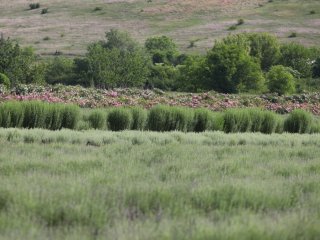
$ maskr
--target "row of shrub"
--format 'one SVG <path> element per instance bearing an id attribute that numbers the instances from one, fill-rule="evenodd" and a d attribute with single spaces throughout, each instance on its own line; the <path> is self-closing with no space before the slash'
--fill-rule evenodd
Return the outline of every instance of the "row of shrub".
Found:
<path id="1" fill-rule="evenodd" d="M 215 112 L 202 108 L 194 109 L 183 107 L 177 107 L 158 105 L 148 111 L 139 107 L 127 108 L 123 107 L 117 108 L 90 110 L 89 114 L 83 114 L 82 119 L 80 116 L 80 109 L 78 106 L 65 104 L 51 104 L 37 101 L 15 102 L 0 103 L 0 127 L 7 128 L 13 127 L 22 128 L 43 128 L 53 130 L 58 130 L 62 128 L 77 129 L 108 129 L 113 131 L 130 130 L 171 131 L 193 132 L 214 131 L 223 131 L 227 133 L 244 132 L 259 132 L 267 134 L 287 132 L 294 133 L 313 133 L 320 132 L 320 122 L 310 113 L 303 110 L 295 110 L 287 116 L 282 116 L 270 111 L 254 108 L 234 109 L 230 109 L 224 112 Z"/>
<path id="2" fill-rule="evenodd" d="M 131 108 L 113 108 L 107 113 L 102 110 L 95 110 L 89 115 L 88 120 L 92 128 L 100 129 L 107 128 L 113 131 L 119 131 L 128 129 L 135 130 L 168 131 L 198 132 L 209 131 L 223 131 L 227 133 L 244 132 L 259 132 L 267 134 L 288 132 L 293 133 L 313 133 L 320 132 L 320 124 L 318 120 L 312 116 L 312 114 L 303 110 L 294 110 L 292 113 L 285 117 L 270 111 L 258 109 L 252 109 L 248 108 L 244 109 L 230 109 L 225 112 L 214 112 L 203 108 L 195 109 L 158 105 L 147 111 L 139 107 Z"/>
<path id="3" fill-rule="evenodd" d="M 41 128 L 53 130 L 58 130 L 64 128 L 75 129 L 79 120 L 80 116 L 80 109 L 78 106 L 69 104 L 51 104 L 44 102 L 34 101 L 18 102 L 14 101 L 12 102 L 6 102 L 0 104 L 0 127 L 7 128 L 13 127 L 14 128 Z"/>

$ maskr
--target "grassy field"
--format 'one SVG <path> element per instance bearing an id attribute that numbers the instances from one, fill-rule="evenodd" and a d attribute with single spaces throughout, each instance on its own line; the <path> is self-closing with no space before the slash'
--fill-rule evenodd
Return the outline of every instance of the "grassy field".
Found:
<path id="1" fill-rule="evenodd" d="M 77 0 L 61 1 L 45 0 L 39 1 L 40 9 L 29 10 L 30 1 L 22 0 L 2 0 L 0 6 L 0 31 L 6 37 L 16 38 L 24 45 L 32 45 L 40 54 L 52 54 L 59 51 L 67 55 L 80 55 L 84 53 L 88 43 L 99 40 L 104 38 L 104 33 L 112 28 L 116 28 L 129 31 L 135 39 L 142 42 L 148 37 L 156 35 L 167 35 L 173 38 L 183 51 L 196 52 L 203 52 L 212 46 L 215 39 L 219 39 L 229 34 L 228 28 L 232 25 L 236 24 L 238 19 L 244 19 L 244 23 L 231 33 L 247 31 L 270 32 L 275 34 L 283 41 L 296 41 L 308 45 L 320 45 L 320 2 L 316 0 L 275 0 L 271 2 L 267 0 L 186 0 L 154 0 L 150 1 L 144 0 L 99 0 L 89 1 Z M 297 38 L 287 38 L 293 32 L 297 33 Z M 42 8 L 48 8 L 48 14 L 41 14 Z M 195 41 L 195 46 L 189 49 L 190 41 Z"/>
<path id="2" fill-rule="evenodd" d="M 320 239 L 320 135 L 300 135 L 224 134 L 220 132 L 190 133 L 186 134 L 178 132 L 163 133 L 127 131 L 123 132 L 90 131 L 78 132 L 65 130 L 52 132 L 43 130 L 0 129 L 0 239 L 282 239 Z"/>

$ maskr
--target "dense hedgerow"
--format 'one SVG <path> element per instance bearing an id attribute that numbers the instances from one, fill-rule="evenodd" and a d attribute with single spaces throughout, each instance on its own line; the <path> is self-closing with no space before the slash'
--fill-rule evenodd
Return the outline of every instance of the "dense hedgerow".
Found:
<path id="1" fill-rule="evenodd" d="M 260 132 L 264 133 L 269 134 L 276 132 L 277 127 L 279 127 L 278 131 L 281 131 L 281 121 L 276 113 L 269 111 L 263 111 L 263 121 L 260 130 Z"/>
<path id="2" fill-rule="evenodd" d="M 18 127 L 18 128 L 22 127 L 23 118 L 24 112 L 21 105 L 17 102 L 5 102 L 7 103 L 2 103 L 0 106 L 0 127 L 6 128 L 13 127 Z"/>
<path id="3" fill-rule="evenodd" d="M 312 115 L 308 112 L 307 112 L 303 110 L 297 109 L 293 111 L 292 111 L 285 121 L 284 124 L 284 131 L 292 133 L 310 133 L 310 131 L 312 126 L 313 118 L 312 120 Z"/>
<path id="4" fill-rule="evenodd" d="M 146 126 L 147 120 L 148 115 L 146 110 L 140 107 L 134 107 L 129 110 L 131 110 L 132 118 L 132 122 L 131 129 L 134 130 L 144 130 L 145 126 Z"/>
<path id="5" fill-rule="evenodd" d="M 120 131 L 128 129 L 130 129 L 132 122 L 132 115 L 130 110 L 125 108 L 114 108 L 108 113 L 107 120 L 109 129 L 113 131 Z"/>
<path id="6" fill-rule="evenodd" d="M 152 131 L 168 131 L 167 120 L 170 111 L 170 107 L 161 105 L 158 105 L 154 107 L 149 111 L 148 122 L 148 129 Z"/>
<path id="7" fill-rule="evenodd" d="M 89 122 L 90 122 L 90 126 L 95 129 L 104 129 L 106 124 L 106 115 L 104 111 L 100 110 L 93 110 L 95 111 L 91 112 L 88 118 Z"/>
<path id="8" fill-rule="evenodd" d="M 76 126 L 78 121 L 79 121 L 80 113 L 80 109 L 78 106 L 74 105 L 65 105 L 62 115 L 63 115 L 62 126 L 64 128 L 75 129 Z"/>

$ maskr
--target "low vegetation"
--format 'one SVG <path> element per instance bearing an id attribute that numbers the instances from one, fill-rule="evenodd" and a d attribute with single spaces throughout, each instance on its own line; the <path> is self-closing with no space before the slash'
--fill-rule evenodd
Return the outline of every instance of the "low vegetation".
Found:
<path id="1" fill-rule="evenodd" d="M 209 132 L 200 134 L 175 132 L 167 133 L 145 132 L 115 132 L 95 131 L 77 132 L 69 130 L 54 131 L 38 130 L 0 129 L 0 215 L 0 231 L 2 239 L 103 239 L 107 238 L 118 239 L 253 239 L 317 239 L 319 235 L 320 194 L 319 175 L 320 135 L 296 135 L 292 134 L 272 135 L 263 135 L 258 133 L 224 134 L 220 132 Z"/>

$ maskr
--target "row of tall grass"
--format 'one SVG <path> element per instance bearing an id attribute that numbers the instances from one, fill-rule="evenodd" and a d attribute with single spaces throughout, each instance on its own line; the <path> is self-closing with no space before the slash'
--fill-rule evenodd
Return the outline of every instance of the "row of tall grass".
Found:
<path id="1" fill-rule="evenodd" d="M 165 132 L 170 131 L 195 132 L 214 131 L 223 131 L 227 133 L 244 132 L 259 132 L 267 134 L 288 132 L 293 133 L 316 133 L 320 132 L 320 122 L 310 113 L 303 110 L 295 110 L 287 116 L 283 116 L 270 111 L 255 108 L 235 109 L 230 109 L 224 112 L 214 112 L 204 108 L 194 109 L 183 107 L 177 107 L 158 105 L 152 108 L 148 111 L 139 107 L 127 108 L 123 107 L 104 109 L 98 109 L 87 111 L 83 109 L 81 117 L 79 107 L 73 105 L 59 104 L 52 104 L 41 102 L 31 101 L 29 102 L 7 102 L 0 104 L 0 127 L 7 128 L 43 128 L 53 130 L 64 128 L 83 130 L 90 129 L 108 129 L 112 131 L 133 130 L 145 130 Z"/>
<path id="2" fill-rule="evenodd" d="M 58 130 L 64 128 L 75 129 L 79 120 L 80 114 L 80 109 L 78 106 L 67 104 L 51 104 L 43 102 L 36 101 L 32 101 L 20 102 L 12 101 L 14 102 L 5 102 L 0 104 L 0 127 L 5 128 L 41 128 L 53 130 Z"/>

